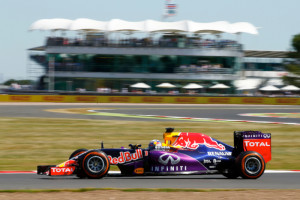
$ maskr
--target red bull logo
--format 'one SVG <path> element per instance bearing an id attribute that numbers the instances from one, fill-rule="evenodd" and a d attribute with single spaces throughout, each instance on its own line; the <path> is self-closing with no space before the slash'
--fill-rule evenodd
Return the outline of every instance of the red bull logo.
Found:
<path id="1" fill-rule="evenodd" d="M 134 153 L 131 153 L 127 151 L 125 152 L 120 152 L 120 156 L 118 157 L 113 157 L 109 155 L 108 157 L 110 164 L 116 165 L 117 164 L 122 164 L 124 163 L 133 161 L 143 158 L 142 150 L 141 149 L 137 149 Z"/>
<path id="2" fill-rule="evenodd" d="M 173 146 L 177 147 L 186 148 L 190 149 L 195 150 L 201 145 L 203 145 L 209 148 L 214 148 L 220 150 L 225 150 L 225 146 L 221 144 L 219 144 L 210 137 L 206 135 L 199 133 L 179 133 L 177 140 L 174 142 Z"/>

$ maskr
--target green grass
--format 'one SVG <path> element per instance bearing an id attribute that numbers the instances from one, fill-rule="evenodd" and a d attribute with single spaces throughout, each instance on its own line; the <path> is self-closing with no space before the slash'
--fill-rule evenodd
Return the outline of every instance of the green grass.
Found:
<path id="1" fill-rule="evenodd" d="M 0 170 L 36 170 L 36 165 L 51 164 L 57 164 L 67 160 L 70 154 L 75 150 L 79 148 L 86 148 L 91 149 L 96 148 L 100 148 L 100 142 L 104 140 L 104 147 L 107 148 L 127 147 L 129 143 L 136 144 L 142 144 L 145 148 L 151 139 L 158 139 L 162 141 L 162 136 L 165 127 L 174 127 L 178 131 L 201 132 L 231 145 L 233 145 L 233 130 L 258 130 L 268 133 L 272 133 L 272 161 L 268 163 L 267 169 L 300 169 L 300 159 L 296 159 L 300 156 L 300 143 L 299 126 L 289 125 L 263 124 L 243 123 L 195 122 L 171 121 L 154 122 L 105 120 L 54 119 L 37 118 L 0 118 Z"/>

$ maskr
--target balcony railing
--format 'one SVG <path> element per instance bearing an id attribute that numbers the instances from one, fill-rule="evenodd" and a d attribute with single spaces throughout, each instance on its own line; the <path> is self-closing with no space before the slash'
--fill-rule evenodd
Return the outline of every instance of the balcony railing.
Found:
<path id="1" fill-rule="evenodd" d="M 138 38 L 124 39 L 116 40 L 101 38 L 86 40 L 68 38 L 58 37 L 48 37 L 46 44 L 48 46 L 81 46 L 88 47 L 86 46 L 95 47 L 114 47 L 114 48 L 118 47 L 122 48 L 131 47 L 140 48 L 138 47 L 147 48 L 180 48 L 203 49 L 226 49 L 240 51 L 242 50 L 242 45 L 233 40 L 227 40 L 223 39 L 219 40 L 206 39 L 186 38 L 185 39 L 181 38 L 175 39 L 177 38 L 161 38 L 157 40 L 152 40 L 148 38 L 136 39 Z"/>

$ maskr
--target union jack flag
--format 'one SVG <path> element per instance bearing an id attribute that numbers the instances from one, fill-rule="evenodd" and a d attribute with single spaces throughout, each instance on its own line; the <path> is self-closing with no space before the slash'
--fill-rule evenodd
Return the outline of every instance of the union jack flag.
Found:
<path id="1" fill-rule="evenodd" d="M 166 8 L 165 12 L 165 16 L 169 17 L 172 16 L 176 15 L 177 11 L 177 5 L 170 0 L 166 0 L 166 3 L 165 10 Z"/>

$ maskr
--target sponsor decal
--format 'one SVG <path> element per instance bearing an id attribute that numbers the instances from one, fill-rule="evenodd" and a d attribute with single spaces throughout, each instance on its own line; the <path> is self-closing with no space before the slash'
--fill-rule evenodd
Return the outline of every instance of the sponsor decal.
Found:
<path id="1" fill-rule="evenodd" d="M 247 138 L 251 139 L 249 138 L 260 138 L 261 136 L 261 134 L 256 134 L 258 135 L 254 134 L 248 134 L 250 135 L 245 134 L 244 133 L 243 138 L 249 139 Z"/>
<path id="2" fill-rule="evenodd" d="M 232 152 L 208 152 L 208 155 L 211 156 L 231 156 L 232 154 Z"/>
<path id="3" fill-rule="evenodd" d="M 151 169 L 152 172 L 173 172 L 188 171 L 188 170 L 187 166 L 152 166 Z"/>
<path id="4" fill-rule="evenodd" d="M 144 174 L 144 168 L 136 168 L 134 171 L 135 174 Z"/>
<path id="5" fill-rule="evenodd" d="M 97 98 L 97 97 L 82 96 L 76 96 L 75 100 L 77 101 L 92 102 L 96 102 Z"/>
<path id="6" fill-rule="evenodd" d="M 262 133 L 258 131 L 251 131 L 253 132 L 247 131 L 249 132 L 245 132 L 243 135 L 243 138 L 248 139 L 267 139 L 271 138 L 271 134 L 267 133 Z"/>
<path id="7" fill-rule="evenodd" d="M 298 101 L 298 99 L 291 99 L 285 98 L 287 99 L 276 99 L 276 103 L 283 104 L 296 104 Z"/>
<path id="8" fill-rule="evenodd" d="M 221 144 L 219 144 L 210 137 L 206 135 L 202 134 L 194 133 L 179 133 L 177 140 L 174 142 L 173 146 L 177 146 L 190 149 L 195 150 L 201 145 L 203 145 L 209 148 L 214 148 L 220 150 L 225 150 L 225 146 Z"/>
<path id="9" fill-rule="evenodd" d="M 52 170 L 50 171 L 50 175 L 69 175 L 73 174 L 73 173 L 75 169 L 74 165 L 73 167 L 53 167 L 49 170 Z"/>
<path id="10" fill-rule="evenodd" d="M 159 157 L 158 162 L 164 165 L 171 164 L 171 165 L 175 165 L 179 163 L 180 161 L 180 157 L 174 154 L 166 153 L 164 154 L 163 154 Z"/>
<path id="11" fill-rule="evenodd" d="M 271 139 L 271 134 L 263 134 L 263 138 L 269 139 L 270 137 Z"/>
<path id="12" fill-rule="evenodd" d="M 31 96 L 9 96 L 10 100 L 17 101 L 29 101 L 31 98 Z"/>
<path id="13" fill-rule="evenodd" d="M 213 162 L 216 166 L 216 164 L 221 162 L 221 160 L 213 159 Z"/>
<path id="14" fill-rule="evenodd" d="M 168 172 L 166 173 L 172 172 L 176 172 L 197 171 L 206 171 L 207 169 L 204 165 L 195 158 L 192 157 L 183 153 L 174 152 L 158 151 L 150 151 L 149 155 L 150 157 L 150 163 L 149 161 L 150 167 L 150 171 L 155 172 Z"/>
<path id="15" fill-rule="evenodd" d="M 243 98 L 242 101 L 244 103 L 259 103 L 257 104 L 262 103 L 264 102 L 264 99 L 262 98 Z"/>
<path id="16" fill-rule="evenodd" d="M 131 98 L 127 97 L 121 97 L 115 96 L 117 97 L 109 97 L 109 101 L 112 102 L 129 102 L 129 99 Z"/>
<path id="17" fill-rule="evenodd" d="M 268 141 L 264 142 L 258 142 L 244 141 L 245 146 L 248 147 L 248 146 L 251 147 L 269 147 L 270 145 L 270 143 Z"/>
<path id="18" fill-rule="evenodd" d="M 148 151 L 144 151 L 144 156 L 148 156 Z"/>
<path id="19" fill-rule="evenodd" d="M 220 98 L 217 97 L 215 98 L 209 98 L 208 101 L 210 103 L 229 103 L 230 102 L 230 98 L 226 98 L 218 97 Z"/>
<path id="20" fill-rule="evenodd" d="M 46 101 L 63 101 L 64 100 L 64 96 L 43 96 L 43 100 Z"/>
<path id="21" fill-rule="evenodd" d="M 197 102 L 197 98 L 183 98 L 185 97 L 182 98 L 178 97 L 180 98 L 175 98 L 175 102 L 180 103 L 196 103 Z"/>
<path id="22" fill-rule="evenodd" d="M 255 151 L 261 154 L 263 157 L 266 163 L 271 160 L 271 138 L 267 139 L 265 138 L 261 138 L 263 139 L 254 139 L 244 140 L 243 142 L 243 146 L 245 151 Z"/>
<path id="23" fill-rule="evenodd" d="M 205 164 L 209 164 L 213 163 L 215 166 L 218 162 L 219 163 L 223 161 L 215 159 L 211 160 L 208 160 L 204 159 L 203 162 Z M 224 153 L 223 151 L 222 153 Z"/>
<path id="24" fill-rule="evenodd" d="M 163 98 L 161 97 L 143 97 L 142 100 L 142 102 L 147 102 L 150 103 L 152 102 L 155 103 L 153 102 L 158 103 L 163 102 Z"/>
<path id="25" fill-rule="evenodd" d="M 120 156 L 118 157 L 114 157 L 108 156 L 108 157 L 110 164 L 116 165 L 117 164 L 122 164 L 124 163 L 133 161 L 143 158 L 142 151 L 141 149 L 137 149 L 134 153 L 130 153 L 129 151 L 124 152 L 120 152 Z"/>
<path id="26" fill-rule="evenodd" d="M 204 159 L 203 162 L 205 164 L 210 164 L 211 162 L 211 160 Z"/>

